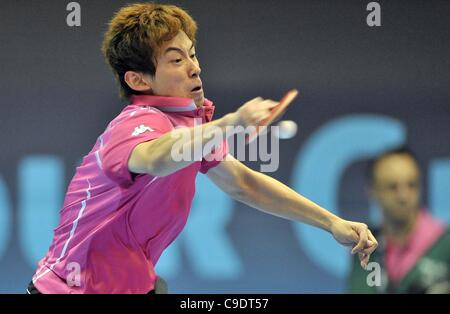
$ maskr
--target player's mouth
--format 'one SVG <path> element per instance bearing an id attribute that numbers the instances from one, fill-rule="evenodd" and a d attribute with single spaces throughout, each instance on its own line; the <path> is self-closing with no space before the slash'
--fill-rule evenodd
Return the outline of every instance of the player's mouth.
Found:
<path id="1" fill-rule="evenodd" d="M 195 94 L 199 94 L 203 92 L 202 85 L 199 85 L 195 87 L 191 90 L 191 93 Z"/>

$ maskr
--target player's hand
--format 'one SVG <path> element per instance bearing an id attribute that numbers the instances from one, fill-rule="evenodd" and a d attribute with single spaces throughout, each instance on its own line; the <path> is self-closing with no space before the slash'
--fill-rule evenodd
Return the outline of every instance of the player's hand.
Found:
<path id="1" fill-rule="evenodd" d="M 270 110 L 274 107 L 280 103 L 269 99 L 265 99 L 258 97 L 247 102 L 239 108 L 236 112 L 232 113 L 234 126 L 241 126 L 245 128 L 249 126 L 255 126 L 262 121 L 270 116 Z"/>
<path id="2" fill-rule="evenodd" d="M 362 268 L 366 268 L 372 253 L 377 247 L 378 243 L 374 236 L 368 228 L 366 224 L 344 220 L 342 219 L 337 219 L 332 225 L 330 230 L 332 234 L 337 241 L 343 245 L 352 247 L 352 254 L 358 253 Z"/>

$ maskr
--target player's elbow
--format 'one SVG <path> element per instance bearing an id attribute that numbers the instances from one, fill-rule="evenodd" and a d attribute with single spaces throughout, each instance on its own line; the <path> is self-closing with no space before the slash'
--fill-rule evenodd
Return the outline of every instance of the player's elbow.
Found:
<path id="1" fill-rule="evenodd" d="M 160 177 L 164 177 L 169 175 L 176 171 L 172 170 L 168 162 L 166 162 L 164 156 L 163 158 L 155 159 L 149 161 L 146 167 L 146 173 L 151 174 L 149 175 Z"/>
<path id="2" fill-rule="evenodd" d="M 167 175 L 164 165 L 165 164 L 163 155 L 158 153 L 158 149 L 150 150 L 150 143 L 146 142 L 138 145 L 132 152 L 128 161 L 128 167 L 130 172 L 141 174 L 147 174 L 158 177 Z"/>
<path id="3" fill-rule="evenodd" d="M 252 170 L 247 168 L 247 172 L 241 173 L 239 177 L 238 176 L 234 182 L 233 188 L 230 190 L 228 194 L 234 199 L 242 202 L 243 201 L 245 202 L 250 200 L 252 198 L 254 185 L 252 185 L 251 180 L 251 174 Z"/>
<path id="4" fill-rule="evenodd" d="M 173 172 L 167 167 L 166 163 L 161 160 L 155 159 L 148 159 L 144 161 L 143 161 L 138 165 L 131 162 L 129 162 L 128 167 L 130 172 L 141 174 L 147 174 L 156 177 L 163 177 L 169 175 Z"/>

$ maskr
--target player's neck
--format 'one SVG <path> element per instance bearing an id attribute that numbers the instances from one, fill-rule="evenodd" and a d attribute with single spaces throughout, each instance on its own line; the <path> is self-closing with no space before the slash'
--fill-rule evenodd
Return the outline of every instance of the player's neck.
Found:
<path id="1" fill-rule="evenodd" d="M 408 241 L 409 237 L 413 231 L 417 221 L 418 221 L 418 217 L 419 211 L 412 211 L 410 215 L 408 215 L 407 219 L 402 221 L 391 219 L 387 217 L 384 218 L 383 227 L 383 233 L 387 240 L 397 245 L 403 246 Z"/>

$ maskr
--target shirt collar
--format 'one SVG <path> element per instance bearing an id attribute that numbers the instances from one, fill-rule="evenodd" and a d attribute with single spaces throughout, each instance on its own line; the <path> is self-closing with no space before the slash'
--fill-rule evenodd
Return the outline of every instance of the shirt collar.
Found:
<path id="1" fill-rule="evenodd" d="M 204 115 L 206 122 L 211 121 L 214 113 L 215 107 L 213 103 L 210 100 L 206 99 L 202 107 L 198 108 L 197 107 L 193 99 L 188 98 L 174 97 L 161 96 L 147 95 L 132 95 L 130 98 L 130 104 L 140 106 L 149 106 L 154 107 L 164 112 L 177 113 L 181 113 L 194 116 L 198 115 L 202 116 Z"/>
<path id="2" fill-rule="evenodd" d="M 414 249 L 418 246 L 428 246 L 432 244 L 445 230 L 445 225 L 438 220 L 433 217 L 429 213 L 427 209 L 421 209 L 418 214 L 415 224 L 412 229 L 406 240 L 404 245 L 400 245 L 396 244 L 392 241 L 387 240 L 387 249 L 392 250 L 397 250 Z"/>

